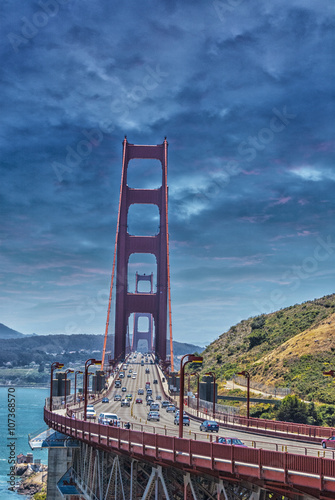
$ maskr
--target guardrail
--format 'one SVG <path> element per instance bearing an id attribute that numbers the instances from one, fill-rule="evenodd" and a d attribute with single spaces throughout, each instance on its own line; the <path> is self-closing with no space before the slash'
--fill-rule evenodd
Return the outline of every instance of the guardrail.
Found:
<path id="1" fill-rule="evenodd" d="M 305 456 L 266 450 L 249 448 L 243 448 L 211 442 L 199 441 L 125 429 L 74 419 L 51 412 L 45 408 L 44 413 L 45 422 L 54 429 L 72 437 L 108 451 L 115 451 L 141 457 L 146 461 L 152 461 L 181 468 L 187 468 L 191 467 L 196 471 L 218 477 L 223 473 L 233 476 L 237 476 L 249 481 L 253 478 L 265 481 L 274 481 L 282 485 L 291 485 L 302 491 L 316 491 L 335 492 L 335 461 L 331 459 Z"/>

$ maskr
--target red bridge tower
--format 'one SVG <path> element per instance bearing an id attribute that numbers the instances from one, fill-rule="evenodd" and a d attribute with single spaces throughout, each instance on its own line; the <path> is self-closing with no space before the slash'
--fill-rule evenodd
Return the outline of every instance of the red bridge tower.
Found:
<path id="1" fill-rule="evenodd" d="M 172 335 L 171 324 L 171 301 L 169 281 L 168 223 L 167 184 L 167 151 L 168 145 L 166 137 L 162 145 L 140 145 L 128 144 L 126 137 L 123 142 L 123 149 L 122 172 L 116 244 L 117 265 L 116 274 L 115 331 L 114 359 L 119 359 L 124 357 L 126 353 L 126 340 L 128 323 L 130 314 L 135 313 L 143 316 L 152 315 L 154 326 L 154 352 L 162 361 L 166 361 L 167 327 L 167 314 L 169 301 L 170 348 L 171 354 L 171 364 L 173 367 Z M 157 266 L 157 288 L 155 293 L 152 292 L 152 283 L 150 293 L 138 292 L 137 285 L 134 293 L 128 293 L 128 263 L 130 256 L 135 253 L 146 253 L 155 255 Z M 129 161 L 133 159 L 156 159 L 160 161 L 162 170 L 162 185 L 156 189 L 134 189 L 129 187 L 127 183 L 127 173 Z M 151 236 L 133 236 L 128 233 L 127 226 L 128 208 L 133 204 L 154 204 L 158 206 L 160 217 L 160 228 L 158 234 Z M 114 256 L 111 291 L 113 284 L 115 261 Z M 106 338 L 106 333 L 103 354 L 103 361 L 105 352 Z M 109 319 L 108 314 L 106 329 L 107 334 Z"/>

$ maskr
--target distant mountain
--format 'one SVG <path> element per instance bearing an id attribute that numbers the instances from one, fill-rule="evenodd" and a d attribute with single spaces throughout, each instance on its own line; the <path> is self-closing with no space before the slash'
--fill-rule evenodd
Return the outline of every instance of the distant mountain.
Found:
<path id="1" fill-rule="evenodd" d="M 2 337 L 0 356 L 0 366 L 4 366 L 10 361 L 13 366 L 24 366 L 33 361 L 39 364 L 51 362 L 55 360 L 67 364 L 73 362 L 84 362 L 90 357 L 99 358 L 101 356 L 104 339 L 103 335 L 84 334 L 76 335 L 55 334 L 51 335 L 24 335 L 14 331 L 2 325 L 6 329 L 14 333 L 9 337 Z M 177 357 L 189 353 L 199 352 L 203 349 L 198 346 L 190 344 L 185 344 L 173 341 L 174 355 Z M 107 343 L 107 351 L 110 350 L 111 338 Z M 17 338 L 22 339 L 17 343 Z"/>
<path id="2" fill-rule="evenodd" d="M 0 324 L 0 338 L 2 339 L 6 339 L 19 338 L 24 337 L 24 334 L 23 334 L 8 327 L 1 323 Z"/>
<path id="3" fill-rule="evenodd" d="M 192 354 L 196 352 L 198 352 L 199 353 L 203 351 L 203 347 L 198 346 L 196 345 L 178 342 L 177 341 L 173 341 L 173 352 L 174 356 L 181 356 L 185 354 Z M 169 348 L 169 344 L 168 347 L 168 353 L 170 352 Z"/>

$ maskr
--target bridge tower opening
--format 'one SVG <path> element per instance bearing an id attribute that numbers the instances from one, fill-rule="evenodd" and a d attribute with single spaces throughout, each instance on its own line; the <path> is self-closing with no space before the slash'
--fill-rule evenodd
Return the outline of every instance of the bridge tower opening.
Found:
<path id="1" fill-rule="evenodd" d="M 133 333 L 132 340 L 132 344 L 131 351 L 139 351 L 139 345 L 143 345 L 142 341 L 146 341 L 147 347 L 148 348 L 144 350 L 151 353 L 153 349 L 153 315 L 149 313 L 135 313 L 134 318 Z M 149 289 L 148 293 L 153 294 L 153 272 L 149 275 L 144 274 L 140 274 L 136 271 L 135 290 L 136 294 L 146 292 L 140 291 L 141 286 L 139 286 L 139 283 L 146 283 L 149 285 Z M 145 328 L 139 326 L 144 323 L 147 327 Z"/>
<path id="2" fill-rule="evenodd" d="M 130 314 L 135 315 L 132 345 L 136 345 L 142 333 L 138 328 L 138 322 L 141 317 L 147 317 L 151 326 L 146 333 L 146 340 L 160 360 L 166 361 L 167 333 L 167 322 L 169 313 L 171 365 L 173 365 L 171 310 L 171 301 L 169 279 L 168 220 L 167 179 L 167 152 L 168 144 L 166 138 L 162 144 L 156 145 L 138 145 L 130 144 L 125 137 L 123 144 L 122 172 L 117 230 L 115 247 L 116 253 L 116 288 L 115 311 L 114 360 L 124 358 L 127 351 L 127 329 Z M 127 175 L 129 162 L 134 159 L 159 160 L 161 169 L 161 185 L 154 189 L 141 189 L 130 187 L 127 182 Z M 159 212 L 159 229 L 157 234 L 151 235 L 137 235 L 128 233 L 128 213 L 131 206 L 145 204 L 157 205 Z M 136 253 L 153 254 L 157 263 L 157 280 L 155 293 L 153 289 L 153 282 L 151 277 L 138 274 L 135 293 L 128 292 L 128 265 L 130 256 Z M 150 291 L 140 293 L 138 283 L 147 279 L 150 283 Z M 109 318 L 108 310 L 103 357 L 104 357 Z M 114 256 L 111 290 L 112 291 L 115 263 Z M 109 309 L 110 311 L 111 293 L 110 291 Z"/>

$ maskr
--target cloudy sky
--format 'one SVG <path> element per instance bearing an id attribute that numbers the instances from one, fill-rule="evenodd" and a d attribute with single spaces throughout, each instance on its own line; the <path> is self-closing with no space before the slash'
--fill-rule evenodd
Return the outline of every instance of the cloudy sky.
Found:
<path id="1" fill-rule="evenodd" d="M 25 334 L 74 333 L 104 333 L 113 256 L 121 170 L 122 141 L 126 133 L 130 144 L 160 144 L 166 135 L 169 145 L 168 170 L 173 339 L 206 345 L 238 321 L 334 292 L 335 253 L 334 80 L 334 5 L 332 0 L 283 0 L 279 2 L 235 0 L 196 1 L 184 0 L 132 1 L 47 0 L 18 2 L 1 1 L 1 172 L 0 195 L 1 213 L 0 322 Z M 157 215 L 154 210 L 144 216 L 133 213 L 130 222 L 136 234 L 146 234 L 149 226 L 157 227 Z M 156 171 L 150 164 L 147 173 L 132 177 L 134 183 L 144 181 L 154 188 Z M 131 273 L 150 271 L 150 264 L 140 260 L 131 262 Z"/>

